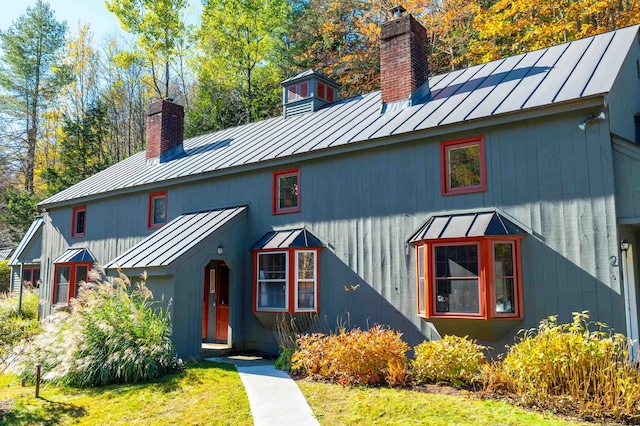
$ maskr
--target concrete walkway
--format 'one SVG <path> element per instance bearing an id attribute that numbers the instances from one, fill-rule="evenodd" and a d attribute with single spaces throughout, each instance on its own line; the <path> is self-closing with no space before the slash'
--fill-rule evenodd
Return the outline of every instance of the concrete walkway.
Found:
<path id="1" fill-rule="evenodd" d="M 240 356 L 226 356 L 222 357 L 204 358 L 209 361 L 235 364 L 247 393 L 255 426 L 318 426 L 319 424 L 307 402 L 294 380 L 285 372 L 275 369 L 272 361 L 258 357 Z"/>

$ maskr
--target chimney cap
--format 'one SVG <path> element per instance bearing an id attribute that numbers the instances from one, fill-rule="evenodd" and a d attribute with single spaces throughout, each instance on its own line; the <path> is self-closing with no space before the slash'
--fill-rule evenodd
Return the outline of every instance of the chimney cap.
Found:
<path id="1" fill-rule="evenodd" d="M 398 4 L 396 5 L 390 9 L 391 14 L 395 17 L 399 17 L 406 13 L 406 9 L 401 5 Z"/>

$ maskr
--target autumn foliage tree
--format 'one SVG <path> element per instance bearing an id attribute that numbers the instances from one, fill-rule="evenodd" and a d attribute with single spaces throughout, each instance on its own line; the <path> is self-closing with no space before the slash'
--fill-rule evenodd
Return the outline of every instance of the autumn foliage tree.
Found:
<path id="1" fill-rule="evenodd" d="M 530 0 L 500 0 L 489 7 L 481 8 L 475 19 L 474 24 L 477 30 L 477 36 L 470 43 L 469 61 L 478 63 L 539 49 L 594 35 L 635 24 L 640 22 L 640 2 L 636 0 L 556 0 L 541 2 Z"/>

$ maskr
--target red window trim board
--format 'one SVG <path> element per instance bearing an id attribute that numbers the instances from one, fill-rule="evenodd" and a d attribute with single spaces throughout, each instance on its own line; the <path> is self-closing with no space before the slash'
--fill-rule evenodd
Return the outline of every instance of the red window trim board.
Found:
<path id="1" fill-rule="evenodd" d="M 304 248 L 281 248 L 253 250 L 253 282 L 252 299 L 253 297 L 252 309 L 254 313 L 269 313 L 276 314 L 286 312 L 293 314 L 302 313 L 320 313 L 320 252 L 323 248 Z M 284 253 L 287 252 L 287 297 L 285 310 L 270 310 L 259 309 L 257 301 L 258 275 L 259 270 L 258 265 L 258 254 L 271 253 Z M 295 306 L 295 287 L 296 283 L 295 270 L 295 251 L 315 251 L 316 271 L 315 289 L 316 293 L 315 298 L 316 302 L 316 306 L 314 310 L 296 310 Z"/>
<path id="2" fill-rule="evenodd" d="M 167 214 L 167 192 L 165 191 L 153 193 L 148 194 L 148 204 L 147 225 L 148 229 L 160 228 L 166 224 Z M 165 218 L 164 222 L 156 224 L 152 224 L 153 214 L 153 200 L 160 198 L 165 198 Z"/>
<path id="3" fill-rule="evenodd" d="M 472 137 L 442 142 L 440 147 L 441 173 L 441 191 L 443 196 L 482 192 L 487 191 L 486 164 L 485 140 L 483 136 Z M 481 183 L 478 185 L 459 188 L 449 188 L 449 172 L 448 151 L 452 148 L 459 148 L 478 144 L 480 151 L 480 177 Z"/>
<path id="4" fill-rule="evenodd" d="M 520 319 L 524 318 L 523 311 L 522 280 L 520 242 L 522 236 L 514 236 L 510 238 L 493 238 L 489 237 L 473 238 L 461 238 L 442 240 L 425 240 L 418 243 L 415 248 L 416 258 L 416 295 L 420 297 L 417 259 L 419 246 L 425 246 L 425 269 L 424 273 L 425 285 L 425 312 L 419 313 L 419 300 L 416 301 L 416 310 L 419 317 L 426 318 L 471 319 L 485 320 L 492 319 Z M 480 314 L 436 313 L 435 306 L 435 278 L 430 271 L 435 271 L 435 261 L 433 257 L 433 248 L 437 246 L 456 245 L 467 245 L 470 244 L 479 244 L 479 278 Z M 514 313 L 495 313 L 495 273 L 492 259 L 493 243 L 513 243 L 515 275 L 514 291 L 516 304 Z"/>
<path id="5" fill-rule="evenodd" d="M 84 237 L 86 233 L 87 219 L 86 206 L 80 206 L 72 209 L 72 219 L 71 238 L 77 238 Z M 84 210 L 84 228 L 82 233 L 76 233 L 76 229 L 77 213 Z"/>
<path id="6" fill-rule="evenodd" d="M 87 275 L 90 272 L 93 265 L 91 262 L 72 262 L 70 263 L 64 263 L 54 264 L 54 276 L 52 289 L 52 293 L 51 304 L 54 306 L 68 306 L 71 300 L 71 298 L 75 298 L 77 294 L 76 283 L 76 270 L 77 266 L 87 266 Z M 55 299 L 58 277 L 57 271 L 59 266 L 67 266 L 70 268 L 69 275 L 69 282 L 67 298 L 67 303 L 57 303 Z"/>
<path id="7" fill-rule="evenodd" d="M 301 208 L 301 181 L 300 168 L 294 168 L 290 169 L 273 172 L 272 177 L 272 214 L 274 215 L 300 212 Z M 297 206 L 289 208 L 278 208 L 278 198 L 279 194 L 278 181 L 279 177 L 285 177 L 297 174 L 297 183 L 298 187 L 297 198 Z"/>

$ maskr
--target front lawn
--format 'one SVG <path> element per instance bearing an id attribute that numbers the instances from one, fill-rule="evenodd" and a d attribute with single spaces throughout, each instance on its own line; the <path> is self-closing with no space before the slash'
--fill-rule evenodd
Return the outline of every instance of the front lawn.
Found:
<path id="1" fill-rule="evenodd" d="M 151 383 L 128 385 L 113 385 L 100 388 L 86 389 L 63 388 L 46 385 L 41 386 L 40 399 L 36 399 L 34 386 L 21 387 L 18 377 L 6 375 L 0 376 L 0 425 L 51 425 L 146 424 L 161 425 L 168 424 L 203 425 L 253 425 L 248 399 L 239 377 L 233 365 L 205 362 L 195 364 L 187 364 L 185 372 L 168 376 Z M 4 412 L 13 405 L 9 413 Z"/>
<path id="2" fill-rule="evenodd" d="M 302 391 L 321 425 L 403 425 L 414 426 L 419 424 L 430 425 L 548 425 L 569 425 L 590 424 L 574 422 L 548 414 L 541 414 L 521 409 L 504 402 L 489 400 L 480 400 L 462 395 L 454 396 L 388 388 L 346 387 L 334 384 L 300 379 L 297 383 Z"/>

